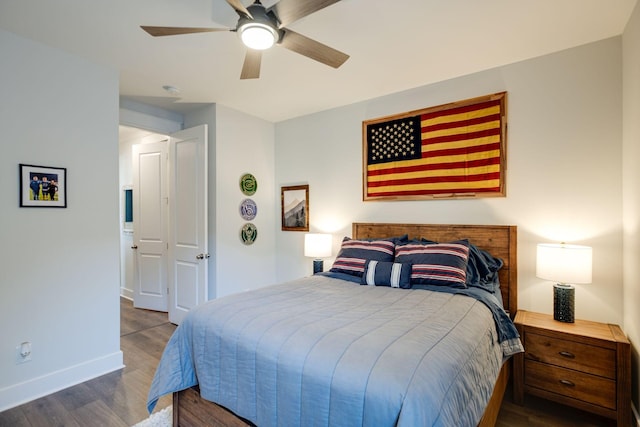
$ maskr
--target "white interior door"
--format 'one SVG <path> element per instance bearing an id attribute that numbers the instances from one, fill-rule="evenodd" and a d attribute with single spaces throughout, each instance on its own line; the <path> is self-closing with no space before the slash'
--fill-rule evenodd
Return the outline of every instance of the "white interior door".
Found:
<path id="1" fill-rule="evenodd" d="M 169 212 L 170 222 L 168 239 L 169 243 L 169 321 L 179 325 L 187 312 L 195 306 L 208 300 L 208 279 L 207 208 L 208 175 L 207 170 L 207 125 L 202 125 L 175 133 L 170 137 L 169 150 Z"/>
<path id="2" fill-rule="evenodd" d="M 167 229 L 168 206 L 166 178 L 168 151 L 168 142 L 166 141 L 134 145 L 132 149 L 133 195 L 134 234 L 132 248 L 135 252 L 134 307 L 167 312 L 168 302 L 167 273 L 168 257 Z"/>

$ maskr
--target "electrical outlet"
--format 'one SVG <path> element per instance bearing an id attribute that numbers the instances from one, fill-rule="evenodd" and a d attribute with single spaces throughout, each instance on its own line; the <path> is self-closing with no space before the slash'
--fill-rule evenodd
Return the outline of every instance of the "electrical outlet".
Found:
<path id="1" fill-rule="evenodd" d="M 26 341 L 16 346 L 16 364 L 20 364 L 25 363 L 31 361 L 32 351 L 32 347 L 31 342 Z"/>

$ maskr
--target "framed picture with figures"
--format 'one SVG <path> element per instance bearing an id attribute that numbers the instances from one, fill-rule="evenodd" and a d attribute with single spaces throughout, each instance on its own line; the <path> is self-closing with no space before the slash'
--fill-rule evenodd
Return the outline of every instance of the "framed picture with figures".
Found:
<path id="1" fill-rule="evenodd" d="M 67 208 L 66 176 L 66 168 L 30 165 L 26 164 L 19 164 L 20 190 L 20 207 Z"/>

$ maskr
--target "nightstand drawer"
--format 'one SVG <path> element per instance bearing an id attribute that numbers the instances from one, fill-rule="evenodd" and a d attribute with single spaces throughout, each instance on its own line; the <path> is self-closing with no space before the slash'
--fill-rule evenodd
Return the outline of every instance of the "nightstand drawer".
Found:
<path id="1" fill-rule="evenodd" d="M 567 340 L 563 340 L 549 337 L 530 332 L 526 336 L 526 341 L 524 344 L 526 350 L 525 357 L 529 359 L 549 364 L 604 377 L 616 380 L 616 352 L 613 350 Z"/>
<path id="2" fill-rule="evenodd" d="M 533 387 L 548 391 L 613 410 L 616 410 L 616 381 L 567 369 L 538 362 L 531 360 L 525 360 L 524 367 L 524 382 L 527 387 Z"/>

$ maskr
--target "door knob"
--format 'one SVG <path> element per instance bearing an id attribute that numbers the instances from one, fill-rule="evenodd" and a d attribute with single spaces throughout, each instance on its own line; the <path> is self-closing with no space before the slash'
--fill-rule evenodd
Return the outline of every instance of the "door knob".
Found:
<path id="1" fill-rule="evenodd" d="M 196 255 L 196 259 L 201 260 L 206 258 L 206 259 L 210 258 L 210 256 L 207 252 L 207 254 L 200 254 Z"/>
<path id="2" fill-rule="evenodd" d="M 132 244 L 131 249 L 136 249 L 139 247 L 137 245 L 133 245 Z"/>

